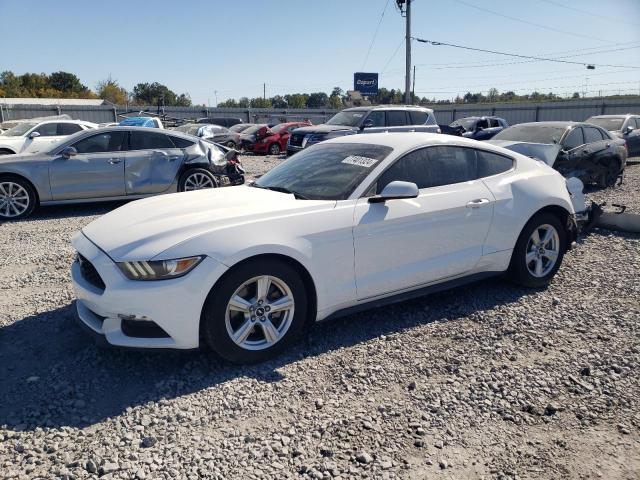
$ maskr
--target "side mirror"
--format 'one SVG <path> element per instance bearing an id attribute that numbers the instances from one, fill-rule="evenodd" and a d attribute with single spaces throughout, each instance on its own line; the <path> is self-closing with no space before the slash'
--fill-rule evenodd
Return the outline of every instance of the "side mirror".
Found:
<path id="1" fill-rule="evenodd" d="M 402 181 L 393 181 L 386 185 L 380 194 L 369 198 L 368 203 L 383 203 L 388 200 L 399 199 L 416 198 L 419 194 L 419 189 L 415 183 Z"/>
<path id="2" fill-rule="evenodd" d="M 32 132 L 28 135 L 28 138 L 33 139 L 38 137 L 42 135 L 38 132 L 36 131 Z"/>
<path id="3" fill-rule="evenodd" d="M 368 128 L 370 128 L 374 126 L 374 124 L 372 120 L 368 119 L 367 121 L 366 119 L 362 125 L 361 129 Z"/>
<path id="4" fill-rule="evenodd" d="M 629 125 L 625 128 L 624 133 L 626 133 L 627 134 L 632 132 L 634 129 L 634 127 L 630 125 Z"/>
<path id="5" fill-rule="evenodd" d="M 237 158 L 237 156 L 238 152 L 234 149 L 230 149 L 225 153 L 224 157 L 227 162 L 231 161 L 235 161 Z"/>
<path id="6" fill-rule="evenodd" d="M 68 159 L 78 154 L 76 148 L 70 146 L 65 148 L 60 152 L 61 156 Z"/>

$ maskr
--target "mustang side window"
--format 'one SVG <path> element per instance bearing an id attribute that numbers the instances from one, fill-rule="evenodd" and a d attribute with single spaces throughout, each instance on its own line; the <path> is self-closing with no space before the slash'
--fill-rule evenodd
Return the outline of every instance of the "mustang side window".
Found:
<path id="1" fill-rule="evenodd" d="M 511 158 L 501 155 L 484 151 L 478 150 L 476 151 L 477 157 L 477 177 L 480 178 L 491 176 L 510 170 L 513 165 L 513 161 Z"/>
<path id="2" fill-rule="evenodd" d="M 568 151 L 578 147 L 584 144 L 584 140 L 583 135 L 582 128 L 579 127 L 572 130 L 563 142 L 564 149 Z"/>
<path id="3" fill-rule="evenodd" d="M 444 146 L 440 147 L 430 147 L 417 150 L 406 155 L 397 161 L 382 174 L 377 183 L 376 193 L 380 193 L 388 183 L 399 180 L 415 183 L 421 189 L 464 182 L 476 179 L 476 156 L 473 149 L 456 147 Z"/>
<path id="4" fill-rule="evenodd" d="M 58 124 L 56 123 L 48 123 L 46 124 L 40 125 L 39 127 L 34 130 L 34 132 L 38 132 L 41 136 L 45 137 L 46 136 L 55 136 L 59 134 L 57 132 L 58 128 Z"/>

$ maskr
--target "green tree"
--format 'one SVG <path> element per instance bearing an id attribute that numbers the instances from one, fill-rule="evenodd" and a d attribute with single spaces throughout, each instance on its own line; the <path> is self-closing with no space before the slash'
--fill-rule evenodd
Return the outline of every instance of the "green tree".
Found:
<path id="1" fill-rule="evenodd" d="M 329 100 L 327 94 L 323 92 L 316 92 L 310 94 L 305 105 L 309 108 L 321 108 L 327 106 Z"/>
<path id="2" fill-rule="evenodd" d="M 273 108 L 287 108 L 288 104 L 284 97 L 280 96 L 281 95 L 277 95 L 273 97 L 272 96 L 271 101 Z"/>
<path id="3" fill-rule="evenodd" d="M 49 77 L 49 86 L 66 94 L 74 93 L 77 94 L 89 92 L 89 90 L 86 86 L 82 84 L 77 76 L 68 72 L 61 71 L 52 73 Z"/>
<path id="4" fill-rule="evenodd" d="M 285 95 L 284 97 L 288 104 L 289 108 L 296 108 L 298 109 L 303 108 L 306 106 L 308 95 L 306 94 L 301 94 L 298 93 L 294 94 Z"/>
<path id="5" fill-rule="evenodd" d="M 243 108 L 248 108 L 250 105 L 250 101 L 248 97 L 241 97 L 238 102 L 238 107 Z"/>
<path id="6" fill-rule="evenodd" d="M 272 107 L 271 100 L 269 99 L 265 99 L 261 97 L 257 97 L 250 100 L 250 104 L 251 108 L 270 108 Z"/>
<path id="7" fill-rule="evenodd" d="M 122 105 L 126 104 L 128 100 L 128 94 L 126 90 L 118 84 L 117 80 L 113 79 L 110 75 L 107 79 L 98 82 L 96 89 L 98 97 L 103 99 L 113 104 Z"/>
<path id="8" fill-rule="evenodd" d="M 335 109 L 341 109 L 343 106 L 343 102 L 341 97 L 337 95 L 331 95 L 329 98 L 328 103 L 330 108 Z"/>
<path id="9" fill-rule="evenodd" d="M 176 105 L 176 94 L 167 87 L 157 82 L 151 83 L 139 83 L 133 87 L 133 97 L 135 102 L 141 105 L 156 105 L 159 103 L 169 106 Z"/>
<path id="10" fill-rule="evenodd" d="M 188 107 L 192 105 L 192 102 L 189 94 L 181 93 L 183 94 L 178 95 L 175 102 L 174 106 L 179 106 Z"/>
<path id="11" fill-rule="evenodd" d="M 238 102 L 234 99 L 228 99 L 226 100 L 218 103 L 218 107 L 227 108 L 235 108 L 239 107 Z"/>

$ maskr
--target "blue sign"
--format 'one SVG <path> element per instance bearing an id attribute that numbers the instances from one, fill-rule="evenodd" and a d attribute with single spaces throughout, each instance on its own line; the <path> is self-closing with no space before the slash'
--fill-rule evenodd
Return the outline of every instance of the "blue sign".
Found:
<path id="1" fill-rule="evenodd" d="M 378 73 L 373 73 L 356 72 L 354 75 L 354 90 L 358 91 L 363 95 L 377 95 L 378 91 Z"/>

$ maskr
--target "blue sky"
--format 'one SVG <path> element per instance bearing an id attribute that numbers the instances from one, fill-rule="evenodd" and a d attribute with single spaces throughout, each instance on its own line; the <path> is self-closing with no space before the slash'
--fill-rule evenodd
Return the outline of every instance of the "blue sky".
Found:
<path id="1" fill-rule="evenodd" d="M 178 93 L 188 92 L 195 103 L 211 104 L 229 98 L 262 96 L 262 82 L 266 82 L 267 96 L 296 92 L 329 91 L 335 86 L 351 89 L 354 71 L 381 72 L 380 85 L 389 88 L 404 88 L 404 46 L 399 47 L 404 35 L 404 23 L 391 0 L 219 0 L 89 1 L 0 0 L 2 43 L 0 50 L 0 70 L 11 70 L 16 73 L 66 71 L 76 73 L 87 86 L 94 88 L 98 81 L 111 75 L 129 90 L 138 82 L 159 81 Z M 640 47 L 640 29 L 640 0 L 423 0 L 413 0 L 413 35 L 425 39 L 529 55 L 583 55 L 566 60 L 640 66 Z M 413 42 L 413 63 L 417 65 L 416 92 L 430 98 L 452 98 L 467 91 L 486 91 L 491 87 L 525 93 L 534 90 L 567 93 L 578 91 L 640 93 L 640 69 L 603 67 L 588 71 L 582 66 L 543 62 L 525 62 L 507 57 Z M 386 9 L 366 64 L 364 59 L 386 3 Z M 625 50 L 603 53 L 594 52 L 621 48 Z"/>

